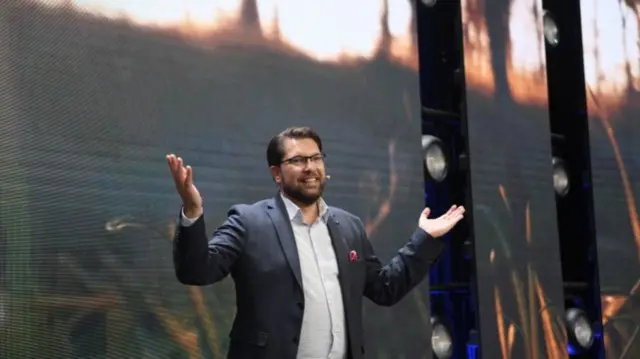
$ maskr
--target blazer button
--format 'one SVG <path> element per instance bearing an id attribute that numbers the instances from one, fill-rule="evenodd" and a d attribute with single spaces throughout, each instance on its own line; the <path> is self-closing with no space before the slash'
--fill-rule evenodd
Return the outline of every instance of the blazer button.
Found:
<path id="1" fill-rule="evenodd" d="M 298 344 L 299 343 L 299 339 L 297 336 L 293 338 L 293 342 L 294 344 Z"/>
<path id="2" fill-rule="evenodd" d="M 297 302 L 297 307 L 298 305 L 299 309 L 304 309 L 304 304 L 301 302 Z"/>

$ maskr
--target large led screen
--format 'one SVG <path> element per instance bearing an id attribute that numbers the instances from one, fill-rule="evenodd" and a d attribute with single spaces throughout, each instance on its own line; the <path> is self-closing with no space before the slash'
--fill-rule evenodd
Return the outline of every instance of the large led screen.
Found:
<path id="1" fill-rule="evenodd" d="M 171 240 L 180 206 L 165 160 L 165 153 L 176 153 L 194 168 L 195 181 L 204 197 L 209 231 L 223 221 L 231 204 L 249 203 L 276 195 L 264 157 L 269 138 L 290 125 L 311 125 L 324 139 L 329 180 L 325 201 L 359 215 L 380 258 L 387 261 L 412 234 L 424 202 L 414 10 L 408 0 L 358 2 L 282 0 L 154 0 L 11 0 L 2 4 L 0 14 L 0 302 L 0 358 L 224 358 L 236 304 L 231 278 L 211 287 L 187 287 L 175 280 Z M 393 308 L 379 308 L 365 301 L 365 337 L 367 354 L 380 358 L 427 358 L 431 355 L 428 293 L 425 283 Z"/>
<path id="2" fill-rule="evenodd" d="M 551 161 L 551 138 L 548 108 L 544 38 L 542 34 L 542 5 L 540 0 L 462 0 L 463 39 L 471 184 L 473 204 L 475 258 L 479 313 L 480 349 L 482 358 L 527 359 L 567 357 L 566 338 L 558 319 L 564 316 L 561 266 Z"/>
<path id="3" fill-rule="evenodd" d="M 625 1 L 581 0 L 582 39 L 589 126 L 596 235 L 606 358 L 612 359 L 638 357 L 640 353 L 640 339 L 638 332 L 640 325 L 640 226 L 638 200 L 640 193 L 640 34 L 640 1 Z"/>

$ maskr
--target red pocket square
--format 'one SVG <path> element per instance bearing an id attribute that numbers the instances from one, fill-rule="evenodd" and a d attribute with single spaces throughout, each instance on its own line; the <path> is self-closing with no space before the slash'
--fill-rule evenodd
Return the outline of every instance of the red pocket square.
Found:
<path id="1" fill-rule="evenodd" d="M 358 260 L 358 255 L 356 251 L 352 250 L 349 254 L 349 260 L 353 262 Z"/>

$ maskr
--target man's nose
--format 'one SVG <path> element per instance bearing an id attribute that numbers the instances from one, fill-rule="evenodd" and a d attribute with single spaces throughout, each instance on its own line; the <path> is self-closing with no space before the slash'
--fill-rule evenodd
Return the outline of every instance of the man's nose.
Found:
<path id="1" fill-rule="evenodd" d="M 311 158 L 306 158 L 304 163 L 304 167 L 302 167 L 306 170 L 308 170 L 314 167 L 314 163 Z"/>

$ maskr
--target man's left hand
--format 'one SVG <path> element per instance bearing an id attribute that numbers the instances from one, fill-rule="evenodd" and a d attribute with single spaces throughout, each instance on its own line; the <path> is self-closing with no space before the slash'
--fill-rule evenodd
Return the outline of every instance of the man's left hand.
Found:
<path id="1" fill-rule="evenodd" d="M 459 206 L 453 205 L 447 212 L 438 218 L 430 219 L 428 217 L 430 213 L 430 209 L 426 207 L 420 215 L 418 226 L 430 235 L 435 238 L 441 237 L 450 231 L 464 216 L 465 210 L 463 206 Z"/>

